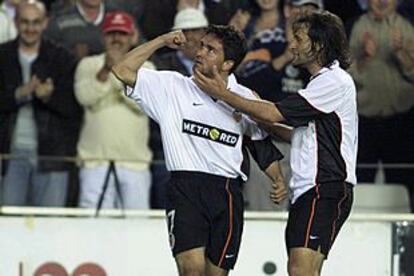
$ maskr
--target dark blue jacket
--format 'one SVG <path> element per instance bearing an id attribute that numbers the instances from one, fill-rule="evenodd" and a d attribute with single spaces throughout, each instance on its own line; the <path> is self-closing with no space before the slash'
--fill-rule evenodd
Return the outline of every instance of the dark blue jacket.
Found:
<path id="1" fill-rule="evenodd" d="M 37 131 L 38 155 L 55 156 L 76 156 L 76 148 L 82 115 L 82 110 L 75 99 L 73 91 L 73 80 L 76 60 L 66 49 L 44 39 L 41 43 L 38 56 L 32 64 L 31 75 L 35 75 L 43 81 L 49 77 L 53 79 L 55 89 L 47 103 L 35 98 L 31 101 L 33 107 Z M 15 100 L 15 89 L 22 85 L 22 74 L 18 56 L 18 39 L 0 45 L 0 153 L 10 153 L 11 140 L 15 128 L 18 111 L 22 104 Z M 43 171 L 50 171 L 65 170 L 71 167 L 71 163 L 65 162 L 41 161 L 38 168 Z"/>

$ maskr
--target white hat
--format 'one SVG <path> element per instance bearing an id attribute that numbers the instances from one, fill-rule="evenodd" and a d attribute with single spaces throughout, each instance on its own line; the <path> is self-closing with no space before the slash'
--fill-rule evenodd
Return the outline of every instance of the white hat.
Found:
<path id="1" fill-rule="evenodd" d="M 312 4 L 316 6 L 317 8 L 322 9 L 323 9 L 323 4 L 322 0 L 292 0 L 291 3 L 294 6 L 300 6 L 308 4 Z"/>
<path id="2" fill-rule="evenodd" d="M 175 17 L 174 21 L 174 25 L 171 30 L 180 30 L 193 29 L 204 28 L 208 26 L 208 22 L 206 17 L 203 12 L 197 9 L 191 8 L 187 8 L 178 12 Z"/>

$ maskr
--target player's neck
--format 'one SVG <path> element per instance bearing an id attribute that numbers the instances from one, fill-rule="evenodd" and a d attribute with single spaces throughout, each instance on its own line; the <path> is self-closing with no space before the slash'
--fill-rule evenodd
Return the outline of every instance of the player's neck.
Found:
<path id="1" fill-rule="evenodd" d="M 320 63 L 314 62 L 311 63 L 306 66 L 306 68 L 311 75 L 312 76 L 316 75 L 322 68 L 322 66 L 318 64 Z"/>

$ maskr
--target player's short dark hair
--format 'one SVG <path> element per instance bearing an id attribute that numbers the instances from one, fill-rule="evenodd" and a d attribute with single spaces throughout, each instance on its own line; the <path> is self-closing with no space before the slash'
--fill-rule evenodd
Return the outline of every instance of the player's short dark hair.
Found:
<path id="1" fill-rule="evenodd" d="M 342 68 L 346 69 L 350 66 L 351 62 L 349 46 L 344 26 L 341 19 L 337 16 L 327 11 L 316 11 L 304 15 L 295 20 L 292 26 L 294 32 L 295 32 L 304 26 L 308 28 L 308 35 L 311 41 L 311 50 L 314 51 L 321 66 L 328 67 L 336 60 L 338 60 Z"/>
<path id="2" fill-rule="evenodd" d="M 232 26 L 214 25 L 210 25 L 206 30 L 206 35 L 211 34 L 221 40 L 223 46 L 224 52 L 224 56 L 225 60 L 231 60 L 234 62 L 234 66 L 231 68 L 230 73 L 234 71 L 243 60 L 247 52 L 247 43 L 245 37 L 243 33 L 237 30 Z"/>

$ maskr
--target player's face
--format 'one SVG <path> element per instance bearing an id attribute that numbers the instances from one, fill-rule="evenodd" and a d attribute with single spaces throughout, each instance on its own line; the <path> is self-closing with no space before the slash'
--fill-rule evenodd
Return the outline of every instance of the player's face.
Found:
<path id="1" fill-rule="evenodd" d="M 23 5 L 19 7 L 18 14 L 16 18 L 16 25 L 18 30 L 21 43 L 27 47 L 33 46 L 39 43 L 43 32 L 47 26 L 47 19 L 44 11 L 40 9 L 35 5 Z"/>
<path id="2" fill-rule="evenodd" d="M 311 63 L 315 61 L 315 55 L 311 48 L 311 41 L 308 35 L 308 27 L 303 26 L 292 33 L 292 37 L 290 35 L 289 48 L 293 56 L 293 62 L 292 60 L 293 65 L 305 67 Z"/>
<path id="3" fill-rule="evenodd" d="M 196 57 L 196 55 L 199 48 L 200 42 L 205 33 L 206 32 L 202 29 L 198 29 L 194 30 L 184 30 L 183 32 L 186 38 L 186 42 L 182 49 L 181 49 L 185 56 L 193 61 Z"/>
<path id="4" fill-rule="evenodd" d="M 122 53 L 124 53 L 128 52 L 133 45 L 133 35 L 128 34 L 124 32 L 114 31 L 104 34 L 104 41 L 105 49 L 108 50 L 117 50 Z"/>
<path id="5" fill-rule="evenodd" d="M 219 73 L 222 72 L 223 66 L 225 60 L 224 55 L 224 51 L 223 46 L 221 41 L 212 34 L 204 35 L 201 41 L 200 47 L 198 50 L 195 59 L 194 68 L 198 70 L 205 75 L 211 77 L 213 74 L 213 67 L 216 66 Z"/>

